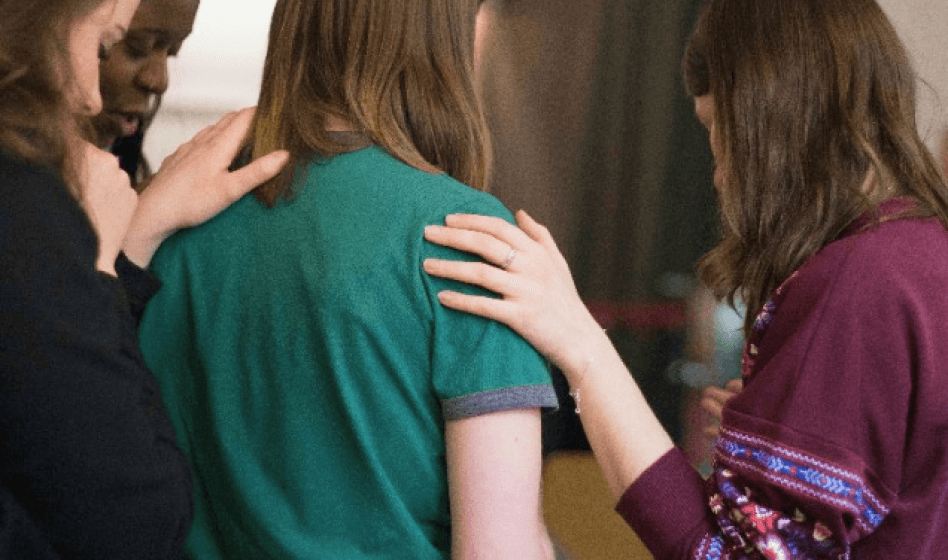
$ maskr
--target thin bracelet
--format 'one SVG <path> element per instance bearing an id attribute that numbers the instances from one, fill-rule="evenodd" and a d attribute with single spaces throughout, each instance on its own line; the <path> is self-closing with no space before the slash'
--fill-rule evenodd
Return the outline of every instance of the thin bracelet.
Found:
<path id="1" fill-rule="evenodd" d="M 591 366 L 595 362 L 594 357 L 590 356 L 588 359 L 582 370 L 579 380 L 574 385 L 575 388 L 571 388 L 568 394 L 572 397 L 576 406 L 575 407 L 574 411 L 576 415 L 580 415 L 581 411 L 580 407 L 581 399 L 580 387 L 585 378 L 586 374 Z"/>
<path id="2" fill-rule="evenodd" d="M 581 398 L 580 391 L 581 386 L 589 369 L 595 361 L 594 356 L 590 356 L 587 360 L 581 372 L 579 380 L 575 384 L 575 389 L 572 388 L 568 393 L 574 401 L 576 406 L 574 411 L 577 416 L 581 413 L 580 406 L 580 402 Z M 603 328 L 602 331 L 608 337 L 608 329 Z"/>

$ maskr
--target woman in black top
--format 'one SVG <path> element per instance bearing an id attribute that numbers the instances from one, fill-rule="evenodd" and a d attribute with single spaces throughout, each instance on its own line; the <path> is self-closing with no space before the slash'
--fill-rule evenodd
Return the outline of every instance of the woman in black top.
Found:
<path id="1" fill-rule="evenodd" d="M 137 197 L 114 157 L 83 140 L 84 119 L 101 110 L 97 64 L 128 27 L 139 0 L 0 0 L 0 285 L 0 558 L 176 558 L 190 522 L 191 495 L 189 467 L 176 444 L 154 380 L 142 363 L 135 331 L 140 311 L 159 285 L 144 269 L 160 242 L 174 231 L 204 221 L 257 184 L 277 173 L 286 155 L 274 153 L 233 174 L 226 171 L 249 125 L 251 110 L 233 114 L 199 134 L 170 157 L 145 193 Z"/>

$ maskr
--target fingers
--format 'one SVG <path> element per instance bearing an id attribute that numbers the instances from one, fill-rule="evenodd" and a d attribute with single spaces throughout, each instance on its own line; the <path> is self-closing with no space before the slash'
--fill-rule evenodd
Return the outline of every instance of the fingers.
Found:
<path id="1" fill-rule="evenodd" d="M 512 245 L 489 234 L 478 231 L 433 225 L 425 228 L 424 236 L 427 241 L 479 256 L 485 260 L 498 266 L 502 266 L 511 254 Z"/>
<path id="2" fill-rule="evenodd" d="M 717 387 L 708 387 L 704 389 L 700 405 L 703 409 L 720 419 L 725 405 L 728 401 L 739 393 L 742 387 L 742 381 L 739 379 L 729 381 L 724 389 Z"/>
<path id="3" fill-rule="evenodd" d="M 278 150 L 261 157 L 244 167 L 229 174 L 226 189 L 232 200 L 238 199 L 259 185 L 277 175 L 289 161 L 290 153 L 284 150 Z"/>
<path id="4" fill-rule="evenodd" d="M 254 108 L 247 108 L 225 115 L 213 128 L 213 136 L 207 140 L 216 144 L 215 148 L 229 161 L 233 159 L 244 144 L 254 115 Z"/>
<path id="5" fill-rule="evenodd" d="M 77 186 L 81 192 L 81 200 L 83 208 L 89 217 L 99 242 L 96 266 L 98 270 L 114 275 L 114 265 L 138 202 L 137 194 L 130 186 L 129 177 L 120 167 L 116 157 L 87 143 L 83 148 L 82 154 L 83 162 L 81 183 Z"/>
<path id="6" fill-rule="evenodd" d="M 568 265 L 565 258 L 559 250 L 552 236 L 547 228 L 537 222 L 525 211 L 521 209 L 516 213 L 515 217 L 519 227 L 532 239 L 544 247 L 547 251 L 554 259 L 560 267 L 568 269 Z"/>
<path id="7" fill-rule="evenodd" d="M 707 411 L 716 417 L 720 419 L 724 405 L 728 399 L 734 395 L 732 393 L 717 387 L 707 387 L 703 392 L 703 396 L 700 403 L 701 408 Z"/>
<path id="8" fill-rule="evenodd" d="M 714 438 L 718 437 L 719 433 L 719 425 L 714 425 L 712 426 L 707 426 L 703 428 L 702 432 L 706 437 Z"/>
<path id="9" fill-rule="evenodd" d="M 242 146 L 250 126 L 254 112 L 254 108 L 247 108 L 225 114 L 219 121 L 202 129 L 189 140 L 181 145 L 162 163 L 162 167 L 174 165 L 184 160 L 196 157 L 200 159 L 213 158 L 230 163 Z"/>
<path id="10" fill-rule="evenodd" d="M 445 217 L 445 225 L 451 228 L 470 230 L 491 236 L 504 242 L 508 245 L 519 250 L 527 248 L 532 241 L 522 230 L 503 219 L 498 217 L 469 214 L 452 214 Z M 506 250 L 500 258 L 503 259 L 506 255 Z"/>
<path id="11" fill-rule="evenodd" d="M 460 311 L 480 316 L 508 324 L 510 324 L 510 317 L 513 312 L 511 304 L 503 300 L 489 297 L 467 294 L 451 291 L 443 291 L 438 294 L 439 301 L 447 307 Z"/>
<path id="12" fill-rule="evenodd" d="M 702 395 L 706 398 L 715 400 L 723 403 L 728 400 L 733 396 L 733 393 L 718 387 L 711 386 L 705 388 Z"/>
<path id="13" fill-rule="evenodd" d="M 517 285 L 509 282 L 509 277 L 505 271 L 481 262 L 473 262 L 433 259 L 426 259 L 423 264 L 424 271 L 432 275 L 479 286 L 503 296 L 511 296 L 511 288 Z"/>
<path id="14" fill-rule="evenodd" d="M 226 126 L 230 122 L 236 117 L 236 112 L 232 111 L 224 115 L 221 119 L 214 123 L 204 127 L 189 140 L 180 146 L 198 146 L 206 143 L 219 134 L 222 126 Z"/>
<path id="15" fill-rule="evenodd" d="M 723 402 L 713 398 L 705 397 L 700 402 L 700 407 L 712 415 L 716 418 L 721 418 L 723 411 Z"/>
<path id="16" fill-rule="evenodd" d="M 515 218 L 520 228 L 532 238 L 539 243 L 543 244 L 548 241 L 552 242 L 553 240 L 547 228 L 536 222 L 525 210 L 520 210 L 516 213 Z"/>

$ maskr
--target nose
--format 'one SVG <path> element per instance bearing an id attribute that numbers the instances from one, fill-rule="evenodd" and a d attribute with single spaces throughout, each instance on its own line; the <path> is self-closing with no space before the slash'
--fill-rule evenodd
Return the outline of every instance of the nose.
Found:
<path id="1" fill-rule="evenodd" d="M 168 54 L 164 51 L 152 53 L 136 75 L 136 82 L 138 86 L 156 95 L 161 95 L 167 90 L 169 81 L 168 72 Z"/>
<path id="2" fill-rule="evenodd" d="M 78 102 L 73 102 L 72 107 L 72 112 L 81 116 L 91 117 L 100 113 L 103 108 L 103 101 L 98 87 L 89 90 L 87 93 L 76 93 Z"/>

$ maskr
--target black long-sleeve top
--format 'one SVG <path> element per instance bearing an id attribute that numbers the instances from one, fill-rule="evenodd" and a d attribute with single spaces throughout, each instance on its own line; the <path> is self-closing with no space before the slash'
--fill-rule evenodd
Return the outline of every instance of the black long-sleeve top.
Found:
<path id="1" fill-rule="evenodd" d="M 87 216 L 54 173 L 0 153 L 0 558 L 11 560 L 23 558 L 177 559 L 191 520 L 191 480 L 187 460 L 178 448 L 154 378 L 145 366 L 137 343 L 137 322 L 148 299 L 158 290 L 158 281 L 123 258 L 117 263 L 118 278 L 95 271 L 97 240 Z"/>

